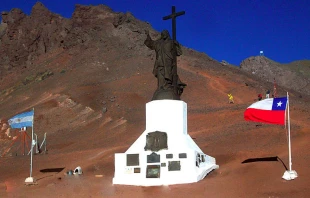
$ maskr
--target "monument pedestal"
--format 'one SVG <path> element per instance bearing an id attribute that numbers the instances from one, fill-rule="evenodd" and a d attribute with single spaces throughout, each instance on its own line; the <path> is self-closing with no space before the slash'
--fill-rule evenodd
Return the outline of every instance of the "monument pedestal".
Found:
<path id="1" fill-rule="evenodd" d="M 115 174 L 113 180 L 113 184 L 133 185 L 142 186 L 152 186 L 178 184 L 197 182 L 205 177 L 211 171 L 220 167 L 216 163 L 214 158 L 203 153 L 202 151 L 187 133 L 187 104 L 179 100 L 155 100 L 146 104 L 146 129 L 125 153 L 115 153 Z"/>

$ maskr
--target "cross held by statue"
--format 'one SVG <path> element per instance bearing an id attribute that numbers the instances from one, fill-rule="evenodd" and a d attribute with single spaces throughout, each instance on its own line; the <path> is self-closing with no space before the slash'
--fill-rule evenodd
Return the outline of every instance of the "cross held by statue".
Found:
<path id="1" fill-rule="evenodd" d="M 185 14 L 185 11 L 177 12 L 176 14 L 175 10 L 175 6 L 172 6 L 172 13 L 170 15 L 163 17 L 163 20 L 167 20 L 172 19 L 172 30 L 173 40 L 176 40 L 176 17 L 180 16 Z"/>
<path id="2" fill-rule="evenodd" d="M 172 13 L 170 15 L 163 17 L 163 20 L 167 20 L 171 19 L 172 21 L 172 37 L 174 43 L 176 40 L 176 17 L 180 16 L 185 14 L 185 11 L 176 12 L 175 10 L 176 10 L 175 6 L 172 6 Z M 177 58 L 175 53 L 173 56 L 174 64 L 173 71 L 174 75 L 172 85 L 173 83 L 174 88 L 174 92 L 177 93 L 178 91 L 178 90 L 177 86 L 179 77 L 178 78 L 177 69 Z M 174 44 L 173 47 L 174 48 L 175 48 Z"/>

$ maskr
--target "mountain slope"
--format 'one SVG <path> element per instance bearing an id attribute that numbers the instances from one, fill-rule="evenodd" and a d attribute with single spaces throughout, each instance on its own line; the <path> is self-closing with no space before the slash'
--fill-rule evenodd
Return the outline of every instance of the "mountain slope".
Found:
<path id="1" fill-rule="evenodd" d="M 50 197 L 91 197 L 165 197 L 169 196 L 220 197 L 261 197 L 270 196 L 289 197 L 293 196 L 306 197 L 310 194 L 308 186 L 310 170 L 307 166 L 309 151 L 309 96 L 299 97 L 300 93 L 290 89 L 290 95 L 293 154 L 293 166 L 301 176 L 289 184 L 280 179 L 285 169 L 280 160 L 287 164 L 288 156 L 285 130 L 279 126 L 246 122 L 242 119 L 244 110 L 255 101 L 257 94 L 273 86 L 272 82 L 268 82 L 236 67 L 223 65 L 202 53 L 183 47 L 184 54 L 178 58 L 178 72 L 182 81 L 188 84 L 181 98 L 188 104 L 188 130 L 190 135 L 205 153 L 216 158 L 220 169 L 213 172 L 200 182 L 193 184 L 148 188 L 111 185 L 114 172 L 114 153 L 125 152 L 145 129 L 145 104 L 149 102 L 156 88 L 156 80 L 152 73 L 155 54 L 143 44 L 146 37 L 143 30 L 150 29 L 152 39 L 160 35 L 149 24 L 136 19 L 129 13 L 115 13 L 105 6 L 87 6 L 77 5 L 72 19 L 64 19 L 46 10 L 42 4 L 37 2 L 32 13 L 42 12 L 59 25 L 53 27 L 52 22 L 37 21 L 40 36 L 34 43 L 30 42 L 27 48 L 13 55 L 18 55 L 16 59 L 9 58 L 8 66 L 2 65 L 0 104 L 1 131 L 0 148 L 1 153 L 9 146 L 18 131 L 11 130 L 11 138 L 6 135 L 5 123 L 10 117 L 27 110 L 35 108 L 34 130 L 40 141 L 46 132 L 48 154 L 39 154 L 34 156 L 33 174 L 38 180 L 38 185 L 29 187 L 23 185 L 24 180 L 29 174 L 29 156 L 22 156 L 17 143 L 5 156 L 0 158 L 0 197 L 27 195 L 35 197 L 45 196 Z M 6 34 L 2 35 L 0 49 L 2 53 L 9 48 L 19 48 L 24 38 L 30 40 L 31 34 L 14 37 L 14 41 L 8 42 L 10 27 L 27 28 L 18 24 L 31 23 L 31 17 L 22 15 L 18 20 L 7 25 Z M 245 159 L 258 158 L 278 156 L 280 161 L 241 164 Z M 65 171 L 81 166 L 84 174 L 80 177 L 64 176 Z M 46 26 L 58 28 L 55 33 L 48 31 L 48 38 L 56 38 L 43 40 Z M 43 173 L 42 169 L 65 168 L 62 172 Z M 227 93 L 232 93 L 236 104 L 229 104 Z M 285 95 L 287 90 L 279 86 L 278 91 L 279 95 Z M 0 53 L 2 59 L 12 55 Z M 27 58 L 18 58 L 25 53 Z M 94 175 L 104 175 L 100 179 Z M 59 36 L 63 30 L 67 33 Z M 43 51 L 40 46 L 46 46 Z"/>
<path id="2" fill-rule="evenodd" d="M 264 56 L 258 56 L 252 57 L 246 59 L 241 62 L 240 68 L 245 71 L 257 76 L 268 82 L 272 82 L 275 80 L 277 84 L 284 87 L 288 89 L 292 89 L 299 92 L 304 95 L 310 95 L 310 61 L 299 61 L 293 62 L 289 64 L 281 64 L 274 61 Z"/>

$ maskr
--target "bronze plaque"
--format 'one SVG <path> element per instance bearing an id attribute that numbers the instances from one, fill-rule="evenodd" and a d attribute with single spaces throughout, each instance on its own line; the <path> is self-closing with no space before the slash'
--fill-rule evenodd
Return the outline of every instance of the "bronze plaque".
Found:
<path id="1" fill-rule="evenodd" d="M 139 168 L 134 168 L 134 173 L 140 173 L 141 171 L 141 169 Z"/>
<path id="2" fill-rule="evenodd" d="M 201 161 L 204 162 L 205 162 L 205 155 L 201 155 Z"/>
<path id="3" fill-rule="evenodd" d="M 127 166 L 139 166 L 139 154 L 127 154 Z"/>
<path id="4" fill-rule="evenodd" d="M 153 151 L 158 151 L 164 149 L 168 149 L 167 142 L 167 134 L 166 132 L 154 131 L 156 132 L 151 132 L 146 135 L 146 146 L 144 148 L 146 152 L 148 150 Z"/>
<path id="5" fill-rule="evenodd" d="M 168 171 L 180 171 L 181 170 L 180 161 L 169 161 L 168 167 Z"/>
<path id="6" fill-rule="evenodd" d="M 160 178 L 160 165 L 148 165 L 146 171 L 146 178 Z"/>
<path id="7" fill-rule="evenodd" d="M 172 159 L 173 158 L 173 154 L 166 154 L 166 158 L 168 159 Z"/>
<path id="8" fill-rule="evenodd" d="M 196 165 L 198 168 L 201 162 L 200 154 L 198 153 L 197 152 L 196 161 Z"/>
<path id="9" fill-rule="evenodd" d="M 160 155 L 157 154 L 153 152 L 154 153 L 152 153 L 149 155 L 147 155 L 147 163 L 159 163 L 160 161 Z"/>
<path id="10" fill-rule="evenodd" d="M 179 158 L 187 158 L 187 154 L 185 153 L 179 153 Z"/>

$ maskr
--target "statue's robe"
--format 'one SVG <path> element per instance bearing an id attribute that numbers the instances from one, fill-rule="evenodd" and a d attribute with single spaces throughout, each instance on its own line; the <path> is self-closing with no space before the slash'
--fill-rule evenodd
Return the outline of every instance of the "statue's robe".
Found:
<path id="1" fill-rule="evenodd" d="M 181 47 L 177 41 L 174 41 L 169 38 L 168 37 L 165 41 L 164 39 L 152 40 L 148 34 L 147 38 L 144 43 L 145 45 L 156 52 L 156 59 L 153 70 L 153 73 L 158 80 L 158 88 L 161 89 L 161 88 L 166 89 L 171 87 L 173 78 L 174 72 L 175 71 L 173 67 L 175 67 L 174 58 L 174 53 L 177 57 L 178 56 L 182 55 L 182 52 Z M 173 45 L 174 43 L 175 47 L 173 49 Z"/>

